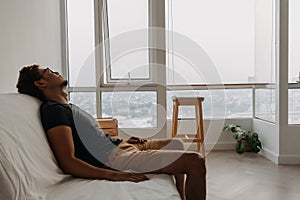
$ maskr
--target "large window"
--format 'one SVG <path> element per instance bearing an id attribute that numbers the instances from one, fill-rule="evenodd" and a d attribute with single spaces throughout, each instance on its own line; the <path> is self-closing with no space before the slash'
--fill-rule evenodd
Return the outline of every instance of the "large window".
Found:
<path id="1" fill-rule="evenodd" d="M 103 3 L 103 12 L 102 22 L 103 32 L 98 36 L 102 38 L 105 50 L 104 59 L 104 66 L 101 73 L 105 74 L 102 81 L 103 85 L 114 85 L 109 89 L 101 92 L 100 97 L 101 117 L 114 117 L 118 119 L 120 128 L 130 128 L 134 129 L 143 128 L 151 128 L 154 130 L 162 126 L 163 120 L 158 120 L 158 106 L 164 97 L 166 92 L 159 90 L 153 81 L 154 74 L 150 60 L 149 42 L 152 34 L 148 30 L 149 24 L 155 24 L 155 20 L 149 17 L 153 9 L 152 1 L 142 0 L 131 0 L 127 1 L 113 0 L 98 1 Z M 144 86 L 150 83 L 153 85 Z"/>
<path id="2" fill-rule="evenodd" d="M 154 27 L 157 23 L 155 19 L 150 18 L 156 7 L 161 7 L 162 1 L 154 2 L 146 0 L 131 0 L 127 1 L 113 0 L 89 0 L 85 1 L 75 0 L 67 0 L 66 8 L 67 26 L 67 61 L 68 67 L 67 71 L 70 79 L 70 100 L 86 110 L 95 117 L 114 117 L 118 119 L 120 128 L 129 128 L 134 129 L 143 128 L 147 128 L 151 129 L 155 132 L 162 127 L 165 121 L 161 111 L 165 106 L 164 99 L 166 95 L 165 91 L 166 87 L 161 87 L 154 83 L 154 76 L 156 82 L 163 83 L 164 79 L 158 78 L 157 74 L 163 72 L 163 69 L 155 72 L 151 67 L 151 62 L 158 62 L 156 57 L 151 58 L 151 51 L 149 45 L 151 34 L 148 28 L 150 24 Z M 159 52 L 156 56 L 160 56 Z"/>
<path id="3" fill-rule="evenodd" d="M 167 13 L 166 23 L 167 29 L 171 30 L 168 35 L 167 44 L 169 51 L 167 62 L 167 78 L 168 84 L 207 84 L 205 68 L 210 67 L 204 62 L 193 65 L 186 60 L 183 59 L 184 55 L 173 54 L 172 52 L 180 52 L 184 41 L 175 34 L 181 34 L 194 42 L 200 48 L 196 49 L 191 47 L 189 54 L 200 54 L 199 49 L 202 49 L 211 59 L 221 79 L 215 79 L 213 84 L 234 83 L 251 83 L 255 82 L 255 6 L 255 0 L 199 0 L 179 1 L 167 0 L 168 4 L 166 7 L 166 15 Z M 194 52 L 196 50 L 199 52 Z"/>
<path id="4" fill-rule="evenodd" d="M 260 13 L 261 8 L 257 4 L 256 0 L 212 0 L 208 1 L 202 0 L 178 1 L 167 0 L 166 13 L 166 27 L 169 31 L 167 33 L 167 84 L 171 85 L 212 84 L 241 84 L 261 82 L 269 82 L 272 77 L 261 77 L 260 73 L 267 74 L 271 71 L 272 41 L 272 6 L 268 7 L 267 18 L 265 27 L 261 27 L 257 17 Z M 177 91 L 168 93 L 168 118 L 171 118 L 172 106 L 171 96 L 174 94 L 179 95 L 199 95 L 205 97 L 204 106 L 204 118 L 221 118 L 252 117 L 253 113 L 252 89 L 237 89 L 193 91 Z M 182 118 L 192 118 L 194 114 L 193 108 L 187 107 L 180 111 Z M 190 43 L 186 54 L 182 54 L 186 44 L 185 38 Z M 262 58 L 258 52 L 269 53 L 267 56 Z M 193 54 L 197 57 L 195 62 L 188 56 Z M 269 42 L 264 43 L 265 39 Z M 256 65 L 260 65 L 259 69 Z M 215 96 L 211 96 L 213 92 Z"/>
<path id="5" fill-rule="evenodd" d="M 70 97 L 73 102 L 79 105 L 96 117 L 115 117 L 119 120 L 120 128 L 143 128 L 156 129 L 161 128 L 166 119 L 171 117 L 172 109 L 171 96 L 188 96 L 193 95 L 205 97 L 204 106 L 204 118 L 252 117 L 254 95 L 251 83 L 264 82 L 270 83 L 274 82 L 273 57 L 272 0 L 264 1 L 269 3 L 263 5 L 254 0 L 201 0 L 179 1 L 167 0 L 163 1 L 133 0 L 67 0 L 66 16 L 67 20 L 67 70 L 70 82 Z M 194 118 L 194 111 L 190 108 L 183 108 L 180 113 L 182 118 Z M 148 27 L 166 28 L 166 34 L 160 34 L 157 30 L 153 30 Z M 155 43 L 162 45 L 165 49 L 154 50 L 151 45 Z M 223 83 L 232 85 L 223 88 Z M 257 99 L 264 95 L 258 93 Z M 266 5 L 268 10 L 262 9 Z M 189 86 L 182 89 L 180 86 Z M 213 90 L 208 89 L 213 85 Z M 260 23 L 259 18 L 263 18 Z"/>

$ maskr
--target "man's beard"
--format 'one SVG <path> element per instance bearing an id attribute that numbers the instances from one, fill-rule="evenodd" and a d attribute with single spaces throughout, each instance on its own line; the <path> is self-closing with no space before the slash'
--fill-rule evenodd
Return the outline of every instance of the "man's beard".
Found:
<path id="1" fill-rule="evenodd" d="M 66 81 L 65 79 L 60 85 L 61 88 L 63 88 L 67 87 L 68 83 L 67 79 Z"/>

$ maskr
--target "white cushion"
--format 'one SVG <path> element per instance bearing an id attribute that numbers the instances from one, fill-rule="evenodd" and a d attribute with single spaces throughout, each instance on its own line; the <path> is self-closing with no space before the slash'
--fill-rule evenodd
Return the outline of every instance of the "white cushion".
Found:
<path id="1" fill-rule="evenodd" d="M 154 199 L 159 200 L 179 200 L 180 196 L 170 175 L 149 175 L 151 180 L 139 183 L 125 182 L 114 182 L 103 180 L 82 179 L 63 174 L 57 165 L 54 155 L 53 155 L 40 121 L 39 107 L 41 103 L 40 101 L 27 95 L 17 94 L 0 94 L 0 172 L 1 176 L 0 185 L 0 200 L 23 199 L 44 200 L 80 200 L 84 199 L 87 200 L 124 199 L 129 200 L 133 199 L 146 200 Z"/>
<path id="2" fill-rule="evenodd" d="M 65 176 L 58 167 L 55 159 L 49 146 L 40 121 L 39 107 L 41 102 L 39 100 L 27 95 L 17 94 L 0 94 L 0 150 L 1 174 L 0 191 L 1 189 L 0 199 L 27 199 L 36 198 L 41 190 L 51 186 L 62 180 Z"/>

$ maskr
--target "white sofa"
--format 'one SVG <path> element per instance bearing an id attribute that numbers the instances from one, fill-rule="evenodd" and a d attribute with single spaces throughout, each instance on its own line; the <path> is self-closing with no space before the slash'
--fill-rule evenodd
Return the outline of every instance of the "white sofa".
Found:
<path id="1" fill-rule="evenodd" d="M 58 167 L 55 159 L 49 146 L 44 132 L 40 122 L 39 113 L 40 102 L 36 99 L 27 95 L 17 94 L 0 94 L 0 172 L 1 176 L 0 183 L 0 200 L 25 200 L 29 199 L 48 200 L 84 200 L 93 200 L 120 199 L 129 200 L 133 199 L 142 200 L 180 200 L 180 196 L 170 175 L 149 175 L 151 180 L 139 183 L 125 182 L 114 182 L 103 180 L 82 179 L 63 174 Z"/>

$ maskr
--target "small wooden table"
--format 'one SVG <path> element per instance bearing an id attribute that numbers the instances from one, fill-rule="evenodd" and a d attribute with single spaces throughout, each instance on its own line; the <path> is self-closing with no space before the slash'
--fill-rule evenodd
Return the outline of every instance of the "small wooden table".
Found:
<path id="1" fill-rule="evenodd" d="M 114 137 L 118 136 L 118 123 L 117 119 L 111 118 L 97 118 L 96 121 L 97 121 L 99 126 L 103 131 L 103 132 L 107 133 L 111 136 Z"/>
<path id="2" fill-rule="evenodd" d="M 204 101 L 204 97 L 177 97 L 173 96 L 173 109 L 172 130 L 172 137 L 175 138 L 180 138 L 185 142 L 193 142 L 197 143 L 198 151 L 199 152 L 201 153 L 203 157 L 205 157 L 204 140 L 203 120 L 202 103 Z M 178 120 L 178 110 L 179 106 L 195 106 L 196 122 L 196 127 L 197 129 L 196 134 L 177 134 Z"/>

